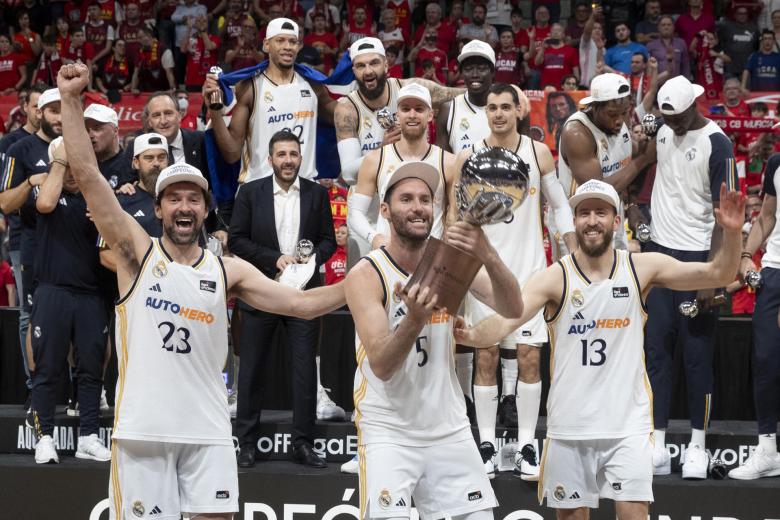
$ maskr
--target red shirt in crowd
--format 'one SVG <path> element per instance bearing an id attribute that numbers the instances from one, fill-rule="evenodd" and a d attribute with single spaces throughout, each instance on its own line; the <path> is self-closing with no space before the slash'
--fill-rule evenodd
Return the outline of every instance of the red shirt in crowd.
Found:
<path id="1" fill-rule="evenodd" d="M 680 15 L 675 23 L 676 34 L 685 41 L 688 47 L 700 31 L 716 32 L 715 20 L 712 15 L 703 12 L 696 20 L 687 12 Z"/>
<path id="2" fill-rule="evenodd" d="M 32 61 L 35 57 L 30 41 L 25 35 L 18 31 L 13 37 L 12 44 L 17 44 L 22 48 L 18 51 L 18 55 L 22 58 L 24 63 Z M 31 31 L 31 38 L 35 38 L 38 34 Z"/>
<path id="3" fill-rule="evenodd" d="M 337 228 L 341 225 L 346 223 L 347 213 L 347 203 L 348 191 L 341 187 L 334 185 L 328 191 L 329 198 L 334 227 Z"/>
<path id="4" fill-rule="evenodd" d="M 404 75 L 402 66 L 399 64 L 395 64 L 388 68 L 388 77 L 402 79 Z"/>
<path id="5" fill-rule="evenodd" d="M 0 91 L 8 89 L 14 88 L 20 79 L 18 69 L 24 65 L 24 59 L 18 54 L 14 52 L 10 52 L 4 56 L 0 56 Z"/>
<path id="6" fill-rule="evenodd" d="M 411 30 L 411 15 L 412 11 L 408 0 L 387 0 L 386 4 L 386 8 L 394 11 L 396 15 L 396 26 L 401 28 L 405 34 L 410 34 Z"/>
<path id="7" fill-rule="evenodd" d="M 126 45 L 126 54 L 132 63 L 136 61 L 141 46 L 140 39 L 140 30 L 144 24 L 140 21 L 136 24 L 131 24 L 127 22 L 122 23 L 119 27 L 117 35 L 117 38 L 125 41 Z"/>
<path id="8" fill-rule="evenodd" d="M 56 80 L 59 69 L 63 66 L 63 62 L 56 50 L 48 57 L 45 52 L 42 53 L 38 63 L 38 67 L 33 74 L 33 78 L 31 84 L 42 82 L 50 86 L 56 86 Z"/>
<path id="9" fill-rule="evenodd" d="M 188 113 L 182 117 L 180 125 L 182 129 L 193 130 L 193 131 L 198 130 L 197 116 L 193 114 Z"/>
<path id="10" fill-rule="evenodd" d="M 85 38 L 87 42 L 91 43 L 94 48 L 102 50 L 105 46 L 106 42 L 109 38 L 109 32 L 113 33 L 113 28 L 106 21 L 102 20 L 99 25 L 94 25 L 88 21 L 84 26 Z"/>
<path id="11" fill-rule="evenodd" d="M 732 314 L 753 314 L 756 302 L 756 290 L 747 285 L 746 286 L 736 291 L 732 295 Z M 759 249 L 753 256 L 753 261 L 757 266 L 761 266 L 761 259 L 764 253 Z"/>
<path id="12" fill-rule="evenodd" d="M 749 106 L 744 100 L 740 100 L 738 104 L 732 107 L 730 107 L 724 104 L 727 116 L 728 115 L 740 117 L 750 117 L 751 115 Z"/>
<path id="13" fill-rule="evenodd" d="M 446 85 L 446 80 L 445 71 L 448 67 L 448 60 L 445 52 L 438 48 L 432 51 L 422 47 L 418 53 L 415 63 L 415 77 L 422 77 L 424 73 L 422 63 L 427 60 L 431 60 L 434 67 L 436 76 L 441 84 Z"/>
<path id="14" fill-rule="evenodd" d="M 15 281 L 11 267 L 7 261 L 3 260 L 0 264 L 0 286 L 0 307 L 5 307 L 16 304 L 16 302 L 9 302 L 7 286 L 15 286 Z"/>
<path id="15" fill-rule="evenodd" d="M 96 1 L 100 7 L 100 19 L 111 25 L 115 25 L 117 17 L 116 18 L 117 9 L 116 0 L 89 0 L 84 4 L 87 6 L 94 1 Z M 85 7 L 83 13 L 86 14 L 86 9 Z"/>
<path id="16" fill-rule="evenodd" d="M 347 256 L 346 250 L 344 246 L 337 246 L 336 250 L 329 260 L 325 264 L 325 285 L 333 285 L 343 280 L 346 276 Z"/>
<path id="17" fill-rule="evenodd" d="M 133 70 L 130 58 L 126 56 L 122 60 L 117 60 L 112 52 L 104 61 L 101 71 L 101 78 L 104 86 L 108 89 L 121 89 L 131 82 Z"/>
<path id="18" fill-rule="evenodd" d="M 438 48 L 444 52 L 445 54 L 449 52 L 455 42 L 457 30 L 444 21 L 441 21 L 437 29 L 438 36 L 436 44 Z M 415 45 L 419 43 L 423 36 L 427 26 L 424 24 L 419 26 L 415 32 L 414 39 Z"/>
<path id="19" fill-rule="evenodd" d="M 544 51 L 544 60 L 542 64 L 537 66 L 541 71 L 541 78 L 540 85 L 543 89 L 546 85 L 552 85 L 558 88 L 560 87 L 563 77 L 573 73 L 573 69 L 579 65 L 579 60 L 577 51 L 572 46 L 564 45 L 559 48 L 547 47 Z"/>
<path id="20" fill-rule="evenodd" d="M 56 41 L 56 48 L 57 52 L 61 57 L 65 54 L 70 47 L 70 40 L 68 36 L 59 36 L 58 34 Z"/>
<path id="21" fill-rule="evenodd" d="M 218 36 L 208 35 L 210 41 L 216 44 L 216 48 L 211 51 L 205 49 L 205 45 L 202 38 L 198 36 L 190 37 L 189 50 L 187 54 L 187 59 L 185 77 L 185 85 L 188 87 L 195 87 L 203 84 L 203 79 L 209 72 L 210 68 L 217 65 L 218 51 L 221 42 Z"/>
<path id="22" fill-rule="evenodd" d="M 320 53 L 324 70 L 323 71 L 327 76 L 334 67 L 333 59 L 333 54 L 324 51 L 326 47 L 338 50 L 339 46 L 338 40 L 333 32 L 325 32 L 322 34 L 316 34 L 313 30 L 304 36 L 304 45 L 311 46 L 317 49 Z"/>
<path id="23" fill-rule="evenodd" d="M 522 61 L 518 51 L 515 49 L 510 51 L 498 51 L 496 54 L 495 77 L 494 81 L 497 82 L 512 84 L 522 84 L 524 79 Z"/>

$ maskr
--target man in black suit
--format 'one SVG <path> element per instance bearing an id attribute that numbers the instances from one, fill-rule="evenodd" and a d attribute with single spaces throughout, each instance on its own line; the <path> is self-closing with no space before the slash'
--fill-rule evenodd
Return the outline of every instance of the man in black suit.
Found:
<path id="1" fill-rule="evenodd" d="M 329 259 L 336 249 L 335 236 L 327 190 L 315 182 L 300 178 L 298 173 L 301 163 L 300 143 L 296 135 L 286 130 L 275 133 L 269 143 L 269 161 L 273 169 L 273 175 L 245 184 L 239 191 L 235 201 L 229 233 L 229 248 L 236 255 L 251 263 L 269 277 L 274 278 L 290 264 L 296 263 L 296 246 L 300 240 L 307 239 L 313 242 L 317 268 Z M 236 428 L 240 446 L 239 467 L 254 466 L 265 382 L 262 373 L 277 324 L 285 326 L 292 355 L 293 371 L 293 458 L 296 462 L 315 467 L 325 467 L 326 463 L 313 452 L 317 381 L 315 359 L 319 322 L 266 313 L 240 303 L 242 319 L 241 348 L 241 367 L 239 371 Z M 317 270 L 307 285 L 306 289 L 321 285 Z"/>
<path id="2" fill-rule="evenodd" d="M 181 116 L 176 99 L 169 92 L 156 92 L 149 97 L 143 111 L 143 116 L 146 126 L 153 132 L 163 135 L 168 143 L 169 157 L 169 164 L 186 163 L 197 168 L 202 172 L 208 172 L 203 142 L 204 134 L 200 131 L 181 129 Z"/>

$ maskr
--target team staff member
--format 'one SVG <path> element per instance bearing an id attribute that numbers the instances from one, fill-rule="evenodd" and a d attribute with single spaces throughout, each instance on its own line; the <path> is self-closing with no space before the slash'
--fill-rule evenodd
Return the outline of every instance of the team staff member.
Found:
<path id="1" fill-rule="evenodd" d="M 684 262 L 703 262 L 715 255 L 721 245 L 721 230 L 716 220 L 721 182 L 733 190 L 737 183 L 733 145 L 717 124 L 701 115 L 694 100 L 705 91 L 703 87 L 692 84 L 682 75 L 667 81 L 658 91 L 657 102 L 666 122 L 656 136 L 658 159 L 651 203 L 652 207 L 651 239 L 646 250 L 665 254 Z M 655 397 L 653 409 L 656 438 L 654 457 L 655 474 L 668 474 L 670 470 L 670 457 L 664 440 L 672 398 L 673 352 L 680 338 L 683 343 L 687 393 L 692 432 L 683 460 L 682 478 L 705 479 L 708 472 L 708 456 L 705 450 L 705 437 L 711 408 L 713 339 L 717 323 L 717 311 L 704 309 L 694 318 L 682 316 L 679 311 L 680 303 L 697 298 L 702 306 L 712 296 L 712 292 L 676 291 L 666 288 L 657 288 L 650 293 L 647 300 L 648 318 L 645 337 L 648 373 Z"/>
<path id="2" fill-rule="evenodd" d="M 76 457 L 101 461 L 110 461 L 111 454 L 98 438 L 98 417 L 104 359 L 106 352 L 108 317 L 100 286 L 98 252 L 96 247 L 97 230 L 87 215 L 87 205 L 72 174 L 68 170 L 68 165 L 62 138 L 57 138 L 50 146 L 52 160 L 49 174 L 37 193 L 35 205 L 39 213 L 35 266 L 36 291 L 30 322 L 32 347 L 35 364 L 32 405 L 37 442 L 34 461 L 39 464 L 59 462 L 53 439 L 54 415 L 59 377 L 67 361 L 69 347 L 73 343 L 78 381 L 78 396 L 80 429 Z"/>
<path id="3" fill-rule="evenodd" d="M 402 287 L 419 264 L 434 222 L 434 197 L 442 176 L 432 165 L 418 162 L 409 162 L 396 169 L 388 180 L 381 207 L 381 216 L 391 224 L 389 246 L 371 252 L 348 273 L 345 284 L 348 305 L 352 311 L 359 340 L 357 351 L 358 371 L 355 377 L 355 399 L 360 471 L 360 518 L 410 518 L 412 498 L 422 517 L 490 520 L 497 501 L 482 467 L 482 460 L 473 439 L 462 396 L 454 371 L 453 317 L 444 309 L 434 312 L 438 299 L 417 283 L 404 295 Z M 459 221 L 445 231 L 447 242 L 479 258 L 485 265 L 470 288 L 499 313 L 510 317 L 522 315 L 518 283 L 479 229 Z"/>
<path id="4" fill-rule="evenodd" d="M 313 181 L 298 176 L 302 163 L 301 146 L 296 135 L 289 131 L 279 131 L 270 138 L 268 162 L 272 164 L 273 175 L 248 184 L 238 191 L 228 236 L 230 249 L 236 256 L 250 262 L 272 280 L 290 264 L 296 263 L 296 246 L 300 240 L 307 239 L 313 243 L 317 269 L 328 260 L 336 248 L 329 197 L 326 188 Z M 282 324 L 286 331 L 292 355 L 293 383 L 293 461 L 315 467 L 325 467 L 325 462 L 313 452 L 317 390 L 315 358 L 319 331 L 319 321 L 302 319 L 259 310 L 242 301 L 241 368 L 239 372 L 236 429 L 241 451 L 238 462 L 241 467 L 254 466 L 265 382 L 262 373 L 277 325 Z M 316 274 L 307 284 L 308 288 L 318 287 L 322 283 Z"/>
<path id="5" fill-rule="evenodd" d="M 98 103 L 93 103 L 84 110 L 85 122 L 92 146 L 97 158 L 101 172 L 108 181 L 112 188 L 117 189 L 121 186 L 134 180 L 131 174 L 128 162 L 120 146 L 118 132 L 118 116 L 112 108 Z"/>
<path id="6" fill-rule="evenodd" d="M 340 284 L 304 292 L 272 282 L 246 262 L 235 258 L 220 259 L 197 245 L 209 204 L 206 179 L 192 165 L 172 165 L 161 172 L 156 187 L 156 212 L 163 222 L 163 237 L 153 240 L 119 205 L 106 181 L 101 176 L 83 124 L 80 94 L 89 83 L 89 68 L 78 63 L 62 67 L 57 82 L 63 94 L 63 118 L 69 164 L 85 197 L 96 225 L 110 247 L 118 252 L 118 286 L 123 297 L 117 305 L 120 373 L 112 448 L 112 469 L 109 496 L 111 518 L 132 518 L 157 508 L 170 517 L 178 517 L 180 512 L 229 520 L 238 508 L 238 482 L 225 385 L 221 373 L 227 353 L 227 328 L 226 299 L 235 296 L 267 312 L 295 314 L 310 319 L 344 305 L 343 289 Z"/>
<path id="7" fill-rule="evenodd" d="M 580 186 L 570 200 L 579 249 L 534 276 L 523 287 L 523 316 L 518 320 L 506 320 L 498 316 L 487 319 L 473 329 L 454 332 L 460 342 L 481 347 L 489 346 L 543 310 L 548 326 L 552 348 L 552 373 L 547 415 L 547 430 L 538 492 L 540 503 L 546 495 L 548 507 L 555 508 L 558 520 L 588 518 L 588 508 L 598 507 L 600 497 L 615 500 L 619 520 L 645 520 L 648 515 L 648 503 L 652 501 L 653 397 L 649 389 L 642 348 L 645 311 L 644 300 L 651 288 L 666 287 L 677 291 L 722 286 L 734 279 L 738 267 L 745 199 L 739 192 L 727 191 L 724 183 L 720 185 L 721 206 L 716 216 L 724 231 L 724 246 L 711 262 L 682 262 L 670 256 L 656 253 L 633 254 L 612 248 L 612 236 L 623 223 L 618 213 L 620 202 L 615 188 L 602 181 L 592 180 Z"/>
<path id="8" fill-rule="evenodd" d="M 748 272 L 758 270 L 752 260 L 752 254 L 767 240 L 767 249 L 762 258 L 761 283 L 753 316 L 754 342 L 754 398 L 758 423 L 758 446 L 745 463 L 729 472 L 729 478 L 747 480 L 780 475 L 780 455 L 777 448 L 778 407 L 780 403 L 780 316 L 780 231 L 777 201 L 777 194 L 780 190 L 780 153 L 775 153 L 768 161 L 764 176 L 764 198 L 758 219 L 752 228 L 743 252 L 740 273 L 744 279 Z"/>

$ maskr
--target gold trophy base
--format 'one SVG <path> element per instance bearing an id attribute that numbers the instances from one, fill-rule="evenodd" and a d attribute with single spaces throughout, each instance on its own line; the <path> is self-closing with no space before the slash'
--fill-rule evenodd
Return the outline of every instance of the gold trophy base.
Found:
<path id="1" fill-rule="evenodd" d="M 428 241 L 421 260 L 403 290 L 405 295 L 415 283 L 419 283 L 421 289 L 427 287 L 432 294 L 438 295 L 436 309 L 446 308 L 448 312 L 452 314 L 457 312 L 464 297 L 479 270 L 482 266 L 482 262 L 470 254 L 460 249 L 435 238 L 431 237 Z"/>

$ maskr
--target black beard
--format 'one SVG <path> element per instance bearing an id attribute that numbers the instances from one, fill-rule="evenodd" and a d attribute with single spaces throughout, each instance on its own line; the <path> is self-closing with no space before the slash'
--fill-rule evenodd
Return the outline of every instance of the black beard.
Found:
<path id="1" fill-rule="evenodd" d="M 397 236 L 407 247 L 414 248 L 422 247 L 429 237 L 432 226 L 432 219 L 429 219 L 427 225 L 427 229 L 424 235 L 420 235 L 413 232 L 407 228 L 408 222 L 406 217 L 394 214 L 391 211 L 391 222 Z"/>
<path id="2" fill-rule="evenodd" d="M 610 228 L 606 228 L 604 231 L 603 239 L 602 243 L 592 246 L 586 245 L 585 237 L 584 235 L 585 231 L 576 230 L 576 235 L 579 247 L 586 256 L 593 258 L 599 257 L 605 253 L 612 243 L 614 231 Z"/>
<path id="3" fill-rule="evenodd" d="M 358 82 L 360 94 L 364 96 L 367 100 L 374 100 L 379 98 L 384 92 L 387 81 L 387 77 L 386 74 L 376 75 L 377 86 L 373 89 L 367 89 L 362 83 Z"/>
<path id="4" fill-rule="evenodd" d="M 40 120 L 40 127 L 44 134 L 51 139 L 55 139 L 61 135 L 55 131 L 52 125 L 43 117 Z"/>
<path id="5" fill-rule="evenodd" d="M 173 244 L 177 246 L 190 246 L 196 243 L 202 231 L 203 223 L 198 224 L 194 216 L 195 215 L 189 215 L 193 220 L 194 224 L 192 232 L 185 234 L 179 234 L 175 228 L 175 221 L 180 214 L 176 213 L 172 218 L 171 224 L 164 226 L 164 231 L 166 235 Z"/>

